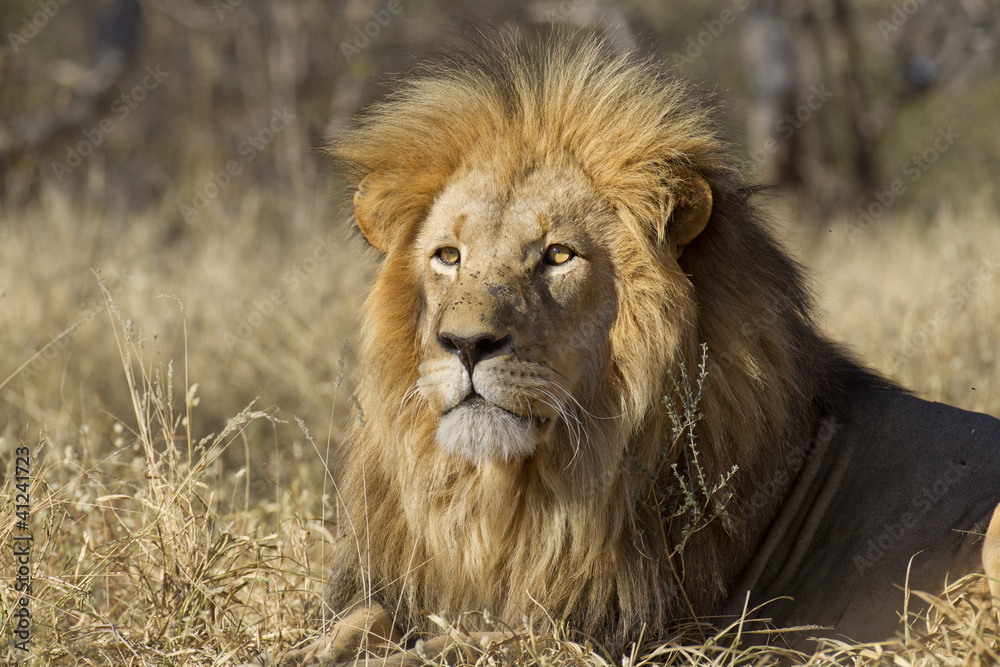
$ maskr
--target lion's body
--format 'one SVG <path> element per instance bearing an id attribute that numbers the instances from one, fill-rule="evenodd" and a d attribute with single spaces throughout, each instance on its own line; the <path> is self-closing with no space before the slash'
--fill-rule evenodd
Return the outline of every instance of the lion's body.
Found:
<path id="1" fill-rule="evenodd" d="M 897 563 L 919 549 L 930 551 L 935 570 L 919 580 L 938 582 L 954 545 L 924 541 L 973 527 L 1000 498 L 1000 455 L 1000 429 L 992 419 L 951 410 L 947 440 L 911 438 L 890 427 L 912 411 L 935 424 L 932 410 L 864 370 L 816 330 L 800 270 L 759 220 L 742 181 L 710 128 L 710 115 L 653 63 L 617 56 L 597 41 L 584 39 L 581 46 L 563 40 L 534 54 L 513 41 L 463 54 L 411 81 L 333 148 L 360 186 L 355 201 L 360 230 L 385 256 L 365 308 L 359 426 L 344 455 L 341 487 L 348 511 L 331 575 L 330 603 L 337 613 L 377 601 L 405 628 L 425 626 L 423 612 L 486 611 L 516 624 L 526 615 L 541 625 L 553 618 L 611 645 L 659 631 L 680 618 L 718 613 L 748 576 L 755 594 L 786 591 L 773 572 L 794 577 L 810 570 L 780 564 L 790 551 L 818 570 L 815 585 L 849 589 L 855 566 L 846 552 L 840 565 L 814 560 L 832 543 L 862 545 L 917 494 L 946 462 L 963 457 L 974 469 L 940 498 L 929 530 L 914 530 L 871 569 L 881 588 L 864 591 L 899 606 L 890 583 L 904 583 Z M 696 374 L 699 344 L 708 346 L 709 369 L 696 430 L 702 470 L 711 483 L 738 466 L 725 489 L 734 495 L 721 514 L 691 538 L 681 560 L 668 557 L 681 539 L 685 521 L 665 516 L 663 501 L 678 487 L 670 464 L 691 470 L 691 452 L 680 443 L 665 444 L 667 378 Z M 868 485 L 876 467 L 900 465 L 892 483 L 834 498 L 845 531 L 855 516 L 864 531 L 849 536 L 774 529 L 803 469 L 848 466 L 846 480 Z M 771 545 L 774 556 L 754 578 L 755 558 Z M 805 523 L 826 528 L 830 510 L 821 509 Z M 909 443 L 934 459 L 904 461 Z M 892 415 L 866 412 L 871 396 Z M 825 500 L 824 472 L 810 487 Z M 801 555 L 794 539 L 801 534 L 812 540 Z M 960 437 L 966 427 L 978 429 L 976 437 Z M 863 503 L 882 497 L 877 512 Z M 792 581 L 787 590 L 813 591 Z"/>
<path id="2" fill-rule="evenodd" d="M 830 633 L 811 632 L 807 635 L 830 634 L 860 641 L 879 641 L 902 631 L 899 614 L 904 610 L 904 583 L 914 590 L 936 592 L 968 572 L 982 571 L 982 532 L 995 506 L 1000 485 L 1000 465 L 997 461 L 1000 438 L 1000 423 L 995 419 L 888 390 L 870 388 L 852 395 L 842 422 L 831 424 L 829 440 L 817 439 L 781 513 L 740 581 L 734 588 L 726 611 L 740 613 L 747 590 L 752 590 L 751 605 L 785 597 L 766 606 L 761 613 L 780 627 L 812 624 L 836 629 Z M 917 596 L 910 596 L 908 610 L 915 613 L 925 606 Z"/>

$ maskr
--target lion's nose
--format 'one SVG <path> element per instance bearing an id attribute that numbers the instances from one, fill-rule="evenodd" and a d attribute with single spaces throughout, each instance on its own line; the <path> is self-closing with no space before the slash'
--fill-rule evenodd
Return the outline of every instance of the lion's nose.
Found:
<path id="1" fill-rule="evenodd" d="M 480 334 L 469 337 L 464 337 L 446 332 L 439 333 L 439 339 L 445 348 L 458 354 L 471 379 L 474 367 L 485 355 L 501 349 L 511 340 L 509 335 L 500 337 L 487 333 Z"/>

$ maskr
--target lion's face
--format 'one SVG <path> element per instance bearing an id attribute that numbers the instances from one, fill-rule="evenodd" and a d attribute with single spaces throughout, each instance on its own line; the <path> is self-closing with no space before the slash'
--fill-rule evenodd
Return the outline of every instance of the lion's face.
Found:
<path id="1" fill-rule="evenodd" d="M 615 315 L 615 293 L 606 231 L 611 213 L 580 172 L 568 164 L 541 168 L 520 179 L 496 171 L 474 170 L 458 172 L 440 192 L 421 227 L 413 256 L 422 283 L 423 305 L 419 321 L 419 393 L 438 423 L 436 439 L 442 449 L 476 463 L 512 461 L 529 457 L 552 441 L 555 431 L 564 428 L 578 445 L 582 436 L 581 416 L 606 367 L 608 333 Z"/>

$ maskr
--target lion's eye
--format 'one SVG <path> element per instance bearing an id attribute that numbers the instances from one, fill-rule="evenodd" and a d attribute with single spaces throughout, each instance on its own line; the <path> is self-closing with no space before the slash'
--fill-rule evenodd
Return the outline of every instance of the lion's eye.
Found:
<path id="1" fill-rule="evenodd" d="M 552 244 L 545 250 L 544 260 L 547 264 L 554 265 L 560 265 L 565 263 L 575 256 L 574 251 L 567 246 L 560 244 Z"/>
<path id="2" fill-rule="evenodd" d="M 460 252 L 456 247 L 444 247 L 437 250 L 434 256 L 440 261 L 445 264 L 451 266 L 457 265 L 459 262 L 461 257 Z"/>

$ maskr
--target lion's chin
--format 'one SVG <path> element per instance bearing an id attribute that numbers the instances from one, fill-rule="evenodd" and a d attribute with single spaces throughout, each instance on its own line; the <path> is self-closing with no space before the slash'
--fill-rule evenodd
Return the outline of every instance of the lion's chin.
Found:
<path id="1" fill-rule="evenodd" d="M 534 419 L 519 416 L 483 400 L 479 399 L 460 404 L 448 412 L 442 417 L 436 433 L 436 441 L 441 448 L 450 454 L 464 458 L 477 465 L 493 462 L 510 462 L 531 456 L 536 451 L 539 426 Z"/>

